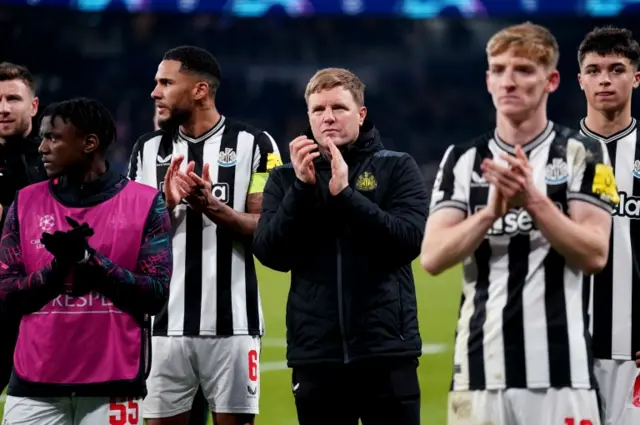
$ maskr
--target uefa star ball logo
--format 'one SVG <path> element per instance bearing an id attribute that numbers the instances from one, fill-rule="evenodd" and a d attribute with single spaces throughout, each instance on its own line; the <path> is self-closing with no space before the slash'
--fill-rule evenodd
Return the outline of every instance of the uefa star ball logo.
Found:
<path id="1" fill-rule="evenodd" d="M 55 219 L 53 215 L 45 215 L 40 218 L 39 223 L 40 228 L 45 232 L 52 230 L 55 224 Z"/>

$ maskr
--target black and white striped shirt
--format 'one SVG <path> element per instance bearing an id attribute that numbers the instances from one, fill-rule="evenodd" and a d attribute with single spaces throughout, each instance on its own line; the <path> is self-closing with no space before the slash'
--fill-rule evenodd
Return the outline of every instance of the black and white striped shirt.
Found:
<path id="1" fill-rule="evenodd" d="M 264 335 L 264 324 L 252 248 L 252 238 L 239 236 L 223 226 L 218 226 L 205 216 L 182 204 L 174 209 L 172 219 L 174 229 L 173 244 L 174 265 L 168 304 L 153 320 L 153 336 L 169 336 Z M 179 131 L 174 136 L 160 131 L 147 134 L 138 140 L 132 153 L 128 178 L 160 189 L 173 155 L 182 154 L 185 158 L 180 169 L 184 170 L 189 162 L 195 161 L 195 174 L 201 175 L 204 162 L 209 164 L 214 196 L 239 212 L 246 212 L 246 199 L 249 193 L 262 192 L 269 169 L 281 164 L 278 147 L 270 135 L 245 124 L 222 117 L 218 124 L 205 134 L 195 139 Z"/>
<path id="2" fill-rule="evenodd" d="M 582 119 L 580 125 L 582 133 L 606 144 L 613 166 L 620 198 L 620 202 L 614 213 L 608 262 L 603 271 L 591 277 L 592 291 L 590 310 L 591 328 L 595 358 L 602 359 L 630 360 L 635 359 L 635 353 L 640 351 L 640 257 L 640 161 L 640 153 L 636 120 L 632 119 L 631 124 L 623 130 L 609 137 L 603 137 L 589 130 Z"/>
<path id="3" fill-rule="evenodd" d="M 587 291 L 583 286 L 582 272 L 568 265 L 539 230 L 526 210 L 513 208 L 496 221 L 477 250 L 463 262 L 463 290 L 455 341 L 452 390 L 493 390 L 511 388 L 545 388 L 554 387 L 591 388 L 594 383 L 587 313 Z M 604 144 L 581 136 L 577 132 L 549 122 L 541 134 L 523 147 L 533 168 L 535 184 L 567 215 L 569 201 L 583 201 L 610 211 L 616 195 L 611 168 L 606 166 L 609 161 Z M 495 132 L 478 139 L 469 145 L 449 147 L 440 165 L 432 196 L 431 213 L 443 208 L 456 208 L 470 215 L 485 207 L 494 188 L 484 180 L 480 165 L 485 157 L 506 165 L 500 155 L 505 152 L 514 155 L 514 148 L 502 141 Z"/>

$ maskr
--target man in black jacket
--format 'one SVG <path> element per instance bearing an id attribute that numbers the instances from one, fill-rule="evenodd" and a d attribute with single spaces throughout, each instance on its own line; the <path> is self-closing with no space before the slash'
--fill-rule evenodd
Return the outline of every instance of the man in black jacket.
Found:
<path id="1" fill-rule="evenodd" d="M 38 151 L 40 140 L 34 127 L 32 121 L 38 110 L 39 100 L 35 95 L 34 80 L 31 74 L 25 67 L 4 62 L 0 66 L 0 212 L 1 210 L 0 228 L 3 227 L 6 214 L 14 199 L 16 191 L 30 184 L 46 179 L 46 174 Z M 13 363 L 12 359 L 19 318 L 7 311 L 7 306 L 0 305 L 0 392 L 7 386 Z"/>
<path id="2" fill-rule="evenodd" d="M 292 278 L 287 307 L 287 357 L 289 366 L 293 368 L 292 385 L 300 425 L 331 424 L 357 425 L 359 418 L 366 425 L 418 425 L 420 421 L 420 392 L 417 375 L 418 358 L 421 353 L 414 282 L 410 263 L 419 255 L 428 209 L 426 186 L 415 160 L 407 154 L 385 150 L 376 129 L 366 118 L 363 83 L 348 70 L 329 68 L 318 72 L 310 81 L 305 92 L 311 129 L 308 135 L 299 137 L 290 143 L 291 163 L 272 170 L 264 192 L 263 206 L 254 242 L 254 253 L 265 266 L 281 271 L 291 271 Z"/>

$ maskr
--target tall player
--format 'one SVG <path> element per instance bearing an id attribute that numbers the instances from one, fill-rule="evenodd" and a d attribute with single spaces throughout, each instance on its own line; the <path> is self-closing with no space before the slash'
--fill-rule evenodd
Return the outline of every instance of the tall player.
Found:
<path id="1" fill-rule="evenodd" d="M 148 425 L 186 424 L 194 396 L 199 385 L 208 401 L 217 425 L 252 424 L 258 411 L 260 340 L 264 327 L 252 250 L 252 241 L 262 202 L 262 194 L 269 170 L 281 163 L 277 146 L 268 133 L 223 116 L 218 112 L 214 99 L 222 77 L 218 64 L 210 52 L 196 47 L 184 46 L 169 50 L 159 65 L 152 95 L 156 103 L 160 130 L 141 137 L 134 148 L 131 159 L 129 178 L 163 189 L 173 224 L 174 270 L 167 307 L 153 319 L 153 360 L 148 383 L 149 393 L 142 406 Z"/>
<path id="2" fill-rule="evenodd" d="M 640 261 L 636 248 L 640 243 L 640 210 L 639 206 L 640 186 L 640 150 L 638 146 L 636 121 L 631 115 L 632 90 L 640 83 L 638 68 L 640 61 L 640 46 L 633 38 L 631 32 L 625 29 L 608 27 L 595 29 L 587 35 L 579 47 L 578 58 L 580 69 L 578 80 L 587 100 L 587 115 L 580 124 L 583 133 L 606 144 L 613 165 L 621 201 L 614 213 L 607 266 L 592 278 L 592 328 L 595 371 L 604 408 L 606 425 L 628 425 L 640 423 L 640 403 L 636 400 L 640 395 L 640 387 L 634 391 L 636 380 L 640 386 L 634 354 L 640 350 Z"/>
<path id="3" fill-rule="evenodd" d="M 583 289 L 583 274 L 600 271 L 606 263 L 612 210 L 619 200 L 605 145 L 548 120 L 546 110 L 548 97 L 559 85 L 557 66 L 559 51 L 556 38 L 545 28 L 527 22 L 501 30 L 487 44 L 488 66 L 486 80 L 496 111 L 497 129 L 466 145 L 449 147 L 441 163 L 432 194 L 431 213 L 427 223 L 421 260 L 425 270 L 435 275 L 461 262 L 464 266 L 463 292 L 455 341 L 453 379 L 449 402 L 449 425 L 463 425 L 489 422 L 498 425 L 596 425 L 600 423 Z"/>
<path id="4" fill-rule="evenodd" d="M 189 412 L 188 425 L 206 425 L 209 415 L 208 403 L 204 396 L 200 385 L 194 397 L 191 410 Z M 160 130 L 159 119 L 159 113 L 157 108 L 155 108 L 153 120 L 154 131 Z"/>

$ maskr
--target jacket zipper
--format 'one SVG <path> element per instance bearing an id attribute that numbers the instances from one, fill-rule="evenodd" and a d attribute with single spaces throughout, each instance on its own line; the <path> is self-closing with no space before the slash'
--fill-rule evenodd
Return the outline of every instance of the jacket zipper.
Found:
<path id="1" fill-rule="evenodd" d="M 345 363 L 349 363 L 348 347 L 347 345 L 345 324 L 343 312 L 343 295 L 342 272 L 342 261 L 341 244 L 339 239 L 337 239 L 337 281 L 338 303 L 338 314 L 342 345 L 344 355 L 343 359 Z"/>
<path id="2" fill-rule="evenodd" d="M 397 282 L 398 305 L 399 313 L 399 335 L 401 340 L 404 340 L 404 324 L 403 322 L 404 318 L 403 309 L 402 294 L 400 284 L 401 283 Z"/>
<path id="3" fill-rule="evenodd" d="M 150 343 L 151 339 L 150 335 L 151 327 L 151 321 L 149 317 L 145 314 L 144 322 L 146 322 L 143 331 L 143 335 L 144 341 L 143 345 L 144 357 L 144 379 L 147 379 L 150 373 L 151 361 L 151 348 Z"/>
<path id="4" fill-rule="evenodd" d="M 342 249 L 339 237 L 336 242 L 337 250 L 337 280 L 338 302 L 338 312 L 339 324 L 341 336 L 343 352 L 343 360 L 345 364 L 350 361 L 346 336 L 346 331 L 343 310 L 343 293 L 342 270 Z M 349 180 L 349 187 L 351 187 L 353 180 L 361 171 L 365 169 L 372 160 L 373 156 L 370 157 L 368 161 L 363 164 L 360 164 L 357 168 L 357 172 L 353 174 Z"/>

